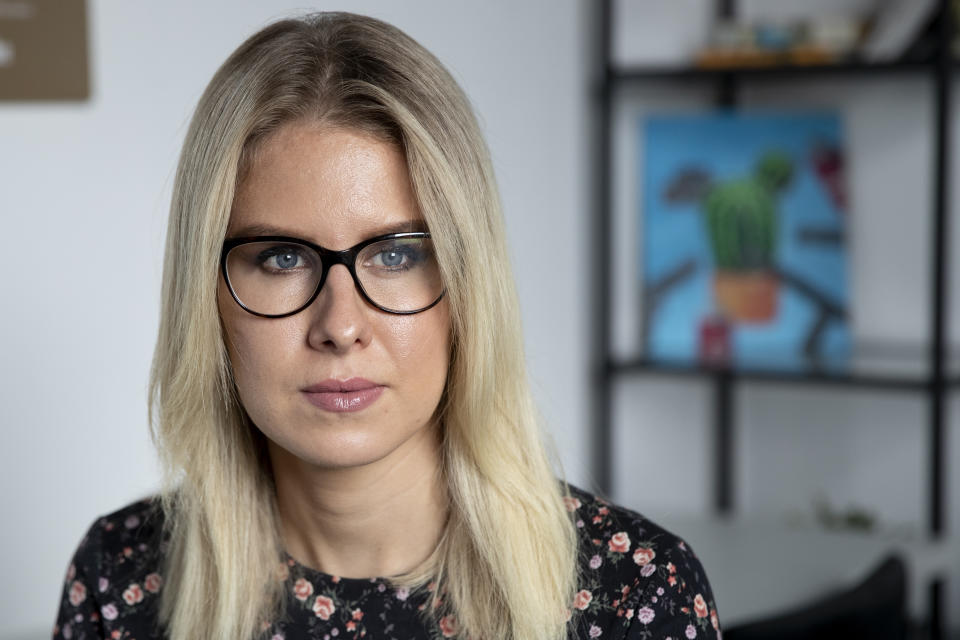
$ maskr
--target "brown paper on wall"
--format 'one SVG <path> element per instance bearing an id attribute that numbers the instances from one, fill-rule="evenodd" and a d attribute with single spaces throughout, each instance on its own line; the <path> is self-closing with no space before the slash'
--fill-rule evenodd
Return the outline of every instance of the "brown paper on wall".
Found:
<path id="1" fill-rule="evenodd" d="M 0 100 L 85 100 L 90 96 L 88 61 L 87 14 L 86 0 L 0 0 Z"/>

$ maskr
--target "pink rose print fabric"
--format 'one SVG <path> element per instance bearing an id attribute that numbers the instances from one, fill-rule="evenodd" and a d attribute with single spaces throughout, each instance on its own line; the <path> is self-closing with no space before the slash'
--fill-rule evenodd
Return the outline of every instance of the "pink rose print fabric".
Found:
<path id="1" fill-rule="evenodd" d="M 564 502 L 579 535 L 580 583 L 569 608 L 569 637 L 619 640 L 722 639 L 715 600 L 700 561 L 682 540 L 637 513 L 617 506 L 572 486 Z M 52 633 L 55 640 L 128 639 L 144 640 L 168 638 L 157 622 L 159 598 L 166 582 L 161 563 L 167 544 L 162 538 L 163 515 L 158 504 L 148 498 L 97 520 L 85 535 L 66 571 L 57 621 Z M 284 615 L 263 624 L 261 640 L 364 640 L 441 640 L 460 637 L 457 617 L 448 612 L 434 620 L 424 613 L 432 597 L 443 601 L 444 589 L 432 583 L 417 589 L 395 588 L 384 578 L 356 579 L 328 575 L 304 566 L 286 554 L 279 564 L 276 579 L 283 581 L 288 593 Z"/>

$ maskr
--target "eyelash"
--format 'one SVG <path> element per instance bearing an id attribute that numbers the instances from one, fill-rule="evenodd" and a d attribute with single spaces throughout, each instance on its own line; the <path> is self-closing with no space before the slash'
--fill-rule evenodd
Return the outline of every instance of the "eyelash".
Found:
<path id="1" fill-rule="evenodd" d="M 306 262 L 306 258 L 303 253 L 299 248 L 287 246 L 277 246 L 265 250 L 259 253 L 257 257 L 257 264 L 263 268 L 266 262 L 272 258 L 289 254 L 294 255 Z M 275 273 L 295 271 L 299 267 L 293 267 L 285 269 L 279 268 L 267 268 L 270 272 Z"/>
<path id="2" fill-rule="evenodd" d="M 422 261 L 422 252 L 412 247 L 395 246 L 384 249 L 371 256 L 371 260 L 386 253 L 395 253 L 401 256 L 404 261 L 399 265 L 392 266 L 385 264 L 377 267 L 383 269 L 395 272 L 398 271 L 405 271 L 409 270 Z"/>

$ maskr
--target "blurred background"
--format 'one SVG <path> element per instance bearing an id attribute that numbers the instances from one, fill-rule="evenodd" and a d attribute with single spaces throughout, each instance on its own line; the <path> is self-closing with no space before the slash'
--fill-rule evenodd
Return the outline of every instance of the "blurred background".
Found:
<path id="1" fill-rule="evenodd" d="M 4 436 L 0 452 L 0 639 L 49 638 L 68 559 L 94 518 L 157 489 L 158 472 L 147 430 L 146 383 L 156 333 L 164 233 L 176 158 L 194 105 L 216 68 L 246 36 L 279 17 L 307 10 L 350 10 L 390 21 L 420 41 L 448 66 L 474 103 L 495 162 L 521 301 L 532 385 L 568 480 L 638 510 L 686 538 L 707 567 L 727 638 L 960 637 L 960 453 L 957 357 L 951 346 L 960 322 L 957 203 L 950 187 L 958 176 L 953 21 L 951 3 L 925 0 L 739 0 L 541 0 L 473 2 L 364 0 L 297 5 L 271 0 L 135 3 L 112 0 L 0 0 L 0 204 L 7 276 L 0 280 L 0 419 Z"/>

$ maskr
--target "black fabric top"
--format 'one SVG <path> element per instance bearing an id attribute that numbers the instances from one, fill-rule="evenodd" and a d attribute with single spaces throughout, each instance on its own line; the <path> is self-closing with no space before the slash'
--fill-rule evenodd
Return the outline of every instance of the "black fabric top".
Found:
<path id="1" fill-rule="evenodd" d="M 699 559 L 684 541 L 633 511 L 609 503 L 571 486 L 571 497 L 565 501 L 577 522 L 582 573 L 578 592 L 571 606 L 570 638 L 632 640 L 721 639 L 714 597 Z M 145 499 L 97 520 L 83 538 L 67 571 L 53 639 L 84 640 L 99 638 L 142 640 L 166 637 L 157 621 L 158 596 L 164 585 L 160 561 L 165 545 L 161 540 L 162 514 L 152 501 Z M 386 580 L 342 578 L 315 571 L 287 556 L 280 575 L 292 595 L 284 618 L 264 625 L 263 640 L 299 639 L 348 640 L 363 638 L 395 640 L 451 638 L 457 633 L 455 616 L 426 621 L 421 613 L 434 595 L 432 585 L 413 591 L 392 588 Z"/>

